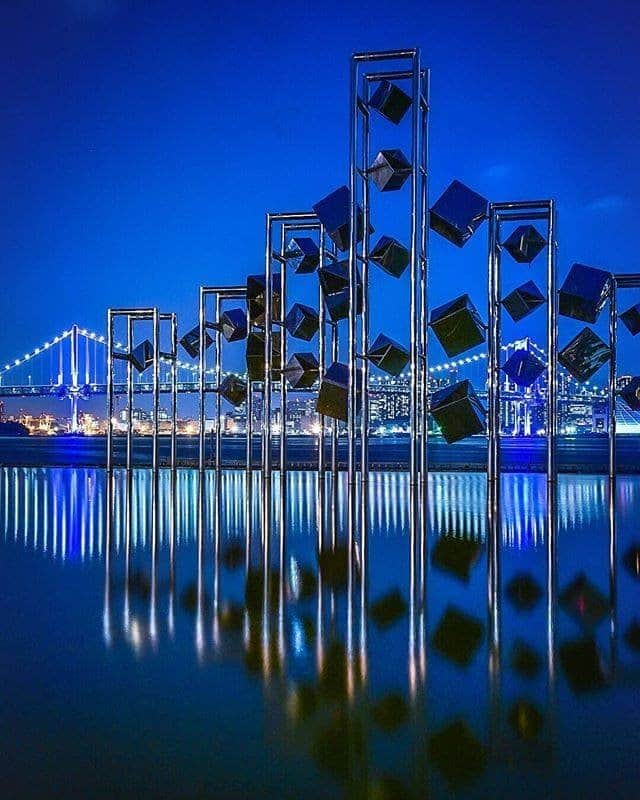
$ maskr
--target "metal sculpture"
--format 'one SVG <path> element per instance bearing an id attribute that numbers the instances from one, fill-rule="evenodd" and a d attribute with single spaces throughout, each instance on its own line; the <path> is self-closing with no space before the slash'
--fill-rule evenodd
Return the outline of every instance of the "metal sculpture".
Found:
<path id="1" fill-rule="evenodd" d="M 152 411 L 152 468 L 156 471 L 159 467 L 159 404 L 161 392 L 169 392 L 171 399 L 171 432 L 170 467 L 175 470 L 177 461 L 177 442 L 176 438 L 177 422 L 177 350 L 178 346 L 177 319 L 175 313 L 162 313 L 156 308 L 141 308 L 137 309 L 109 309 L 107 315 L 107 410 L 108 414 L 107 433 L 107 470 L 111 471 L 113 466 L 114 390 L 113 374 L 115 362 L 124 361 L 127 367 L 126 379 L 127 412 L 126 435 L 126 468 L 131 471 L 133 463 L 133 370 L 143 373 L 149 368 L 153 368 Z M 127 338 L 125 351 L 117 350 L 114 335 L 114 323 L 117 318 L 125 318 L 127 327 Z M 152 325 L 152 342 L 147 339 L 135 345 L 135 324 L 139 321 L 150 321 Z M 161 351 L 161 325 L 164 321 L 169 323 L 171 345 L 168 351 Z M 169 385 L 160 385 L 160 365 L 163 360 L 171 365 Z"/>

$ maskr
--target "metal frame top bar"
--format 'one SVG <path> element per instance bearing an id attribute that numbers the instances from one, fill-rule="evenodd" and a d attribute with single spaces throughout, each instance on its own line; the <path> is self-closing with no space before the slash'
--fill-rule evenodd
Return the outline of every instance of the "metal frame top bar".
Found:
<path id="1" fill-rule="evenodd" d="M 353 54 L 352 60 L 358 62 L 365 62 L 391 60 L 412 59 L 418 54 L 418 48 L 410 48 L 412 49 L 369 52 L 364 52 Z"/>
<path id="2" fill-rule="evenodd" d="M 617 288 L 629 289 L 640 288 L 640 273 L 614 273 L 613 276 Z"/>
<path id="3" fill-rule="evenodd" d="M 205 295 L 216 294 L 225 295 L 231 299 L 234 297 L 240 297 L 246 294 L 246 286 L 201 286 L 200 291 Z"/>
<path id="4" fill-rule="evenodd" d="M 549 210 L 553 204 L 552 200 L 546 199 L 548 200 L 534 200 L 518 201 L 496 202 L 491 202 L 491 207 L 497 212 L 513 210 L 526 210 L 539 208 Z"/>
<path id="5" fill-rule="evenodd" d="M 410 70 L 389 70 L 391 71 L 367 73 L 361 76 L 365 82 L 380 82 L 384 80 L 410 80 L 413 76 L 413 72 Z M 428 69 L 421 69 L 420 73 L 423 80 L 427 78 Z"/>

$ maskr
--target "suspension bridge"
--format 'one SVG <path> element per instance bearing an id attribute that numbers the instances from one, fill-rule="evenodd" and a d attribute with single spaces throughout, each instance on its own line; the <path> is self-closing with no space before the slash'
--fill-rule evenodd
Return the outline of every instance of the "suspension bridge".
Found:
<path id="1" fill-rule="evenodd" d="M 107 337 L 74 323 L 67 329 L 26 353 L 0 365 L 0 399 L 53 397 L 70 403 L 71 433 L 79 430 L 79 408 L 82 401 L 107 394 Z M 429 369 L 431 380 L 446 382 L 455 375 L 457 380 L 468 378 L 480 395 L 486 393 L 487 355 L 482 352 L 455 360 L 431 365 Z M 606 390 L 588 382 L 577 387 L 566 374 L 560 388 L 559 401 L 566 402 L 579 398 L 586 403 L 595 403 L 606 398 Z M 178 393 L 195 393 L 199 391 L 198 366 L 194 363 L 178 360 Z M 370 390 L 380 392 L 402 391 L 402 385 L 406 378 L 402 376 L 396 379 L 375 376 L 372 380 Z M 533 340 L 526 338 L 502 346 L 507 358 L 516 349 L 528 348 L 542 360 L 546 362 L 546 354 Z M 541 388 L 535 385 L 524 393 L 505 379 L 503 390 L 505 399 L 522 402 Z M 125 364 L 121 362 L 115 364 L 114 381 L 114 392 L 117 396 L 126 394 Z M 134 384 L 134 394 L 151 394 L 154 386 L 147 372 L 138 376 Z M 167 393 L 171 391 L 170 362 L 160 362 L 160 392 Z M 620 408 L 622 425 L 640 427 L 640 418 Z M 117 349 L 123 350 L 125 345 L 116 341 Z M 213 378 L 214 370 L 210 368 L 206 373 Z M 207 390 L 215 387 L 207 380 Z"/>

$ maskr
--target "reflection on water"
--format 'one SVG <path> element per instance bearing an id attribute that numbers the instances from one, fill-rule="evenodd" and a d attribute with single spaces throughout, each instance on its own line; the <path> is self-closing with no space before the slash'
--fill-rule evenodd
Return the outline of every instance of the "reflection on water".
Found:
<path id="1" fill-rule="evenodd" d="M 406 473 L 373 474 L 367 488 L 368 541 L 348 535 L 346 483 L 318 485 L 315 473 L 289 473 L 284 491 L 274 475 L 272 535 L 263 535 L 260 477 L 237 472 L 208 473 L 201 479 L 194 471 L 115 473 L 111 485 L 101 470 L 3 469 L 0 474 L 3 544 L 42 553 L 54 561 L 98 563 L 101 580 L 92 572 L 93 591 L 100 596 L 102 617 L 86 621 L 101 634 L 103 653 L 133 659 L 144 672 L 147 689 L 166 715 L 176 704 L 195 717 L 208 692 L 189 693 L 197 673 L 209 674 L 209 686 L 227 686 L 223 707 L 208 708 L 213 728 L 219 716 L 236 718 L 236 750 L 258 725 L 262 743 L 247 761 L 215 768 L 207 761 L 187 762 L 175 792 L 166 786 L 162 796 L 191 796 L 205 784 L 215 797 L 240 784 L 245 788 L 235 796 L 277 797 L 306 795 L 387 798 L 439 796 L 511 797 L 517 784 L 519 796 L 605 796 L 614 772 L 617 797 L 634 796 L 638 741 L 628 738 L 628 711 L 640 698 L 640 625 L 636 619 L 640 550 L 634 549 L 640 503 L 640 478 L 620 478 L 616 518 L 610 513 L 608 480 L 598 477 L 564 476 L 557 486 L 557 534 L 550 538 L 546 480 L 538 475 L 508 475 L 503 478 L 499 540 L 487 534 L 487 477 L 479 474 L 433 474 L 429 481 L 423 563 L 411 548 L 411 502 Z M 154 663 L 184 676 L 179 696 L 167 697 Z M 181 736 L 193 747 L 187 720 L 167 749 L 157 741 L 158 758 L 175 759 Z M 263 727 L 255 719 L 255 685 L 262 687 Z M 264 759 L 274 767 L 269 779 L 264 775 Z"/>

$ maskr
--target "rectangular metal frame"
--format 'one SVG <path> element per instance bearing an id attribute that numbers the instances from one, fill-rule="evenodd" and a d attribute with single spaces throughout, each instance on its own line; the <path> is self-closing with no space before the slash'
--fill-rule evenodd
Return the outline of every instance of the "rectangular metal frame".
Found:
<path id="1" fill-rule="evenodd" d="M 162 313 L 156 308 L 119 308 L 107 310 L 107 397 L 108 413 L 107 436 L 107 471 L 113 471 L 113 427 L 114 393 L 113 371 L 115 360 L 127 360 L 127 418 L 126 469 L 130 471 L 133 467 L 133 368 L 129 358 L 134 346 L 134 329 L 136 321 L 151 321 L 153 326 L 152 342 L 153 348 L 153 399 L 152 468 L 155 472 L 159 467 L 159 400 L 161 391 L 160 382 L 160 364 L 163 360 L 171 363 L 171 378 L 169 391 L 171 396 L 171 446 L 170 465 L 171 469 L 176 469 L 177 451 L 176 429 L 177 425 L 177 318 L 175 313 Z M 127 321 L 127 340 L 125 353 L 115 352 L 114 331 L 114 321 L 123 316 Z M 170 322 L 171 350 L 167 352 L 160 351 L 162 322 Z"/>
<path id="2" fill-rule="evenodd" d="M 219 322 L 223 300 L 246 299 L 246 286 L 201 286 L 199 292 L 199 311 L 198 315 L 199 339 L 198 376 L 199 398 L 199 472 L 205 470 L 205 445 L 206 394 L 212 391 L 216 393 L 215 461 L 215 468 L 218 472 L 222 469 L 220 420 L 221 416 L 221 396 L 218 390 L 222 381 L 222 348 L 223 338 L 220 330 L 215 329 L 214 342 L 215 355 L 214 368 L 214 388 L 210 388 L 206 382 L 207 360 L 206 336 L 212 324 L 206 317 L 208 297 L 215 297 L 215 324 Z M 252 471 L 253 415 L 252 399 L 253 393 L 252 382 L 247 379 L 246 414 L 246 472 Z"/>

